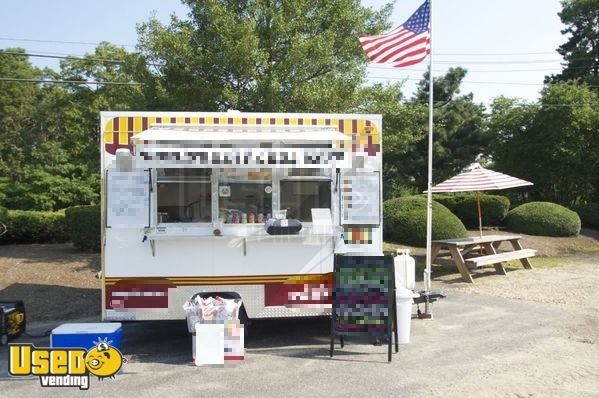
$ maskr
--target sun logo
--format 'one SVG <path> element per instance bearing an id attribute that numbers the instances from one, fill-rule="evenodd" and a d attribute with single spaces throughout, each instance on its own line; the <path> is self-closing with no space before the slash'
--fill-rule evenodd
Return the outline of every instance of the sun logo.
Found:
<path id="1" fill-rule="evenodd" d="M 102 379 L 110 377 L 114 378 L 114 376 L 120 369 L 122 365 L 126 361 L 119 350 L 110 346 L 111 341 L 107 341 L 107 339 L 101 340 L 99 339 L 96 346 L 88 350 L 85 357 L 85 364 L 90 373 L 98 377 L 98 379 Z"/>

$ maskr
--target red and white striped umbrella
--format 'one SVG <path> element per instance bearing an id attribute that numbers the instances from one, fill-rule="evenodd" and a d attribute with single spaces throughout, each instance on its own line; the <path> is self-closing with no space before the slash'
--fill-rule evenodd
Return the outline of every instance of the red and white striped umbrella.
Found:
<path id="1" fill-rule="evenodd" d="M 483 168 L 480 164 L 475 163 L 465 171 L 431 188 L 433 193 L 450 192 L 459 192 L 478 191 L 495 190 L 534 185 L 531 182 L 514 177 L 501 173 Z"/>
<path id="2" fill-rule="evenodd" d="M 478 210 L 480 235 L 482 236 L 482 221 L 480 205 L 479 191 L 494 190 L 499 190 L 511 188 L 534 185 L 531 182 L 514 177 L 501 173 L 486 169 L 477 163 L 474 163 L 463 172 L 431 188 L 433 193 L 458 192 L 466 192 L 473 191 L 477 192 L 477 202 Z"/>

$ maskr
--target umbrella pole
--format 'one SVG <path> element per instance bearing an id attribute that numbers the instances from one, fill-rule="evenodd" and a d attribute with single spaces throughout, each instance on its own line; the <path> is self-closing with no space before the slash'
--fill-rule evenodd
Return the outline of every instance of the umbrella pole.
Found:
<path id="1" fill-rule="evenodd" d="M 476 192 L 477 204 L 478 213 L 479 229 L 479 234 L 482 239 L 482 218 L 481 214 L 480 197 L 480 192 L 478 191 Z"/>

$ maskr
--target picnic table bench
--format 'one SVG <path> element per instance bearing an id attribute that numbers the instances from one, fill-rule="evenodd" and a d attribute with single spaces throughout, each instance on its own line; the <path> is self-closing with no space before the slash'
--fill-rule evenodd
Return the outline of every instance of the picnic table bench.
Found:
<path id="1" fill-rule="evenodd" d="M 536 250 L 528 249 L 523 249 L 520 240 L 522 237 L 518 235 L 487 235 L 489 236 L 441 240 L 436 240 L 432 242 L 431 253 L 431 263 L 440 255 L 442 250 L 448 250 L 461 275 L 465 282 L 473 283 L 472 277 L 467 266 L 480 267 L 493 264 L 498 274 L 507 275 L 502 263 L 506 261 L 520 260 L 525 269 L 530 269 L 534 268 L 528 259 L 536 254 Z M 512 250 L 498 252 L 498 248 L 504 242 L 510 242 Z"/>

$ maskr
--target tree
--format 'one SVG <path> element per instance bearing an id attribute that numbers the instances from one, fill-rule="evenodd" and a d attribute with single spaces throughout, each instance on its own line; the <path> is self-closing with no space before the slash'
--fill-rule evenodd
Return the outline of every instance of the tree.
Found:
<path id="1" fill-rule="evenodd" d="M 356 37 L 361 33 L 374 34 L 388 27 L 387 20 L 391 10 L 390 4 L 377 11 L 362 6 L 358 0 L 259 0 L 244 2 L 233 0 L 183 0 L 190 10 L 186 21 L 173 16 L 169 25 L 165 26 L 154 18 L 138 26 L 139 49 L 153 66 L 160 83 L 160 101 L 171 109 L 212 111 L 234 109 L 245 111 L 308 111 L 327 112 L 348 109 L 355 104 L 357 91 L 364 79 L 366 59 Z"/>
<path id="2" fill-rule="evenodd" d="M 4 177 L 10 180 L 19 180 L 21 170 L 28 153 L 32 139 L 31 134 L 31 129 L 34 124 L 35 107 L 40 95 L 39 86 L 33 83 L 18 81 L 0 81 L 0 177 Z M 23 49 L 15 48 L 0 50 L 0 76 L 8 78 L 23 79 L 39 79 L 42 75 L 42 71 L 32 66 Z"/>
<path id="3" fill-rule="evenodd" d="M 465 167 L 475 161 L 478 156 L 486 152 L 489 138 L 486 132 L 484 108 L 481 104 L 474 104 L 472 92 L 466 95 L 460 95 L 460 85 L 467 72 L 462 68 L 450 68 L 444 76 L 434 78 L 433 82 L 434 104 L 434 138 L 433 157 L 434 183 L 440 182 L 458 173 Z M 415 186 L 420 190 L 426 189 L 427 182 L 428 142 L 428 112 L 421 113 L 420 129 L 416 130 L 417 138 L 405 157 L 404 155 L 398 167 L 413 179 Z M 428 71 L 419 83 L 417 90 L 411 102 L 414 105 L 428 105 Z"/>
<path id="4" fill-rule="evenodd" d="M 494 145 L 493 158 L 496 170 L 506 172 L 528 180 L 536 184 L 530 189 L 533 199 L 547 200 L 569 206 L 579 202 L 585 202 L 598 194 L 599 182 L 597 175 L 599 168 L 599 93 L 583 86 L 562 83 L 547 86 L 542 90 L 540 103 L 536 105 L 529 105 L 503 98 L 497 99 L 493 105 L 489 127 L 492 133 L 498 137 Z"/>
<path id="5" fill-rule="evenodd" d="M 567 26 L 561 33 L 570 35 L 567 41 L 558 48 L 558 53 L 564 57 L 565 63 L 564 69 L 560 74 L 549 77 L 545 80 L 555 82 L 573 80 L 578 80 L 599 88 L 599 0 L 562 0 L 562 11 L 558 14 L 561 20 Z"/>
<path id="6" fill-rule="evenodd" d="M 108 85 L 92 86 L 84 84 L 57 85 L 46 83 L 39 84 L 18 82 L 8 86 L 7 90 L 0 92 L 1 122 L 0 128 L 7 127 L 0 137 L 0 176 L 1 204 L 13 209 L 44 210 L 54 210 L 70 206 L 95 202 L 99 199 L 100 183 L 99 127 L 98 123 L 99 111 L 106 110 L 144 109 L 151 85 Z M 71 58 L 61 61 L 60 71 L 40 70 L 31 67 L 25 56 L 0 57 L 0 73 L 4 66 L 13 76 L 43 79 L 129 83 L 148 78 L 149 74 L 144 59 L 108 43 L 101 43 L 92 54 L 85 55 L 83 59 Z"/>
<path id="7" fill-rule="evenodd" d="M 383 114 L 383 122 L 383 190 L 385 199 L 406 194 L 413 194 L 418 190 L 414 185 L 414 177 L 408 173 L 404 166 L 414 145 L 426 134 L 427 125 L 421 122 L 426 121 L 427 105 L 406 102 L 402 92 L 403 84 L 398 83 L 391 85 L 377 84 L 363 88 L 360 94 L 361 103 L 354 111 L 361 113 Z"/>

